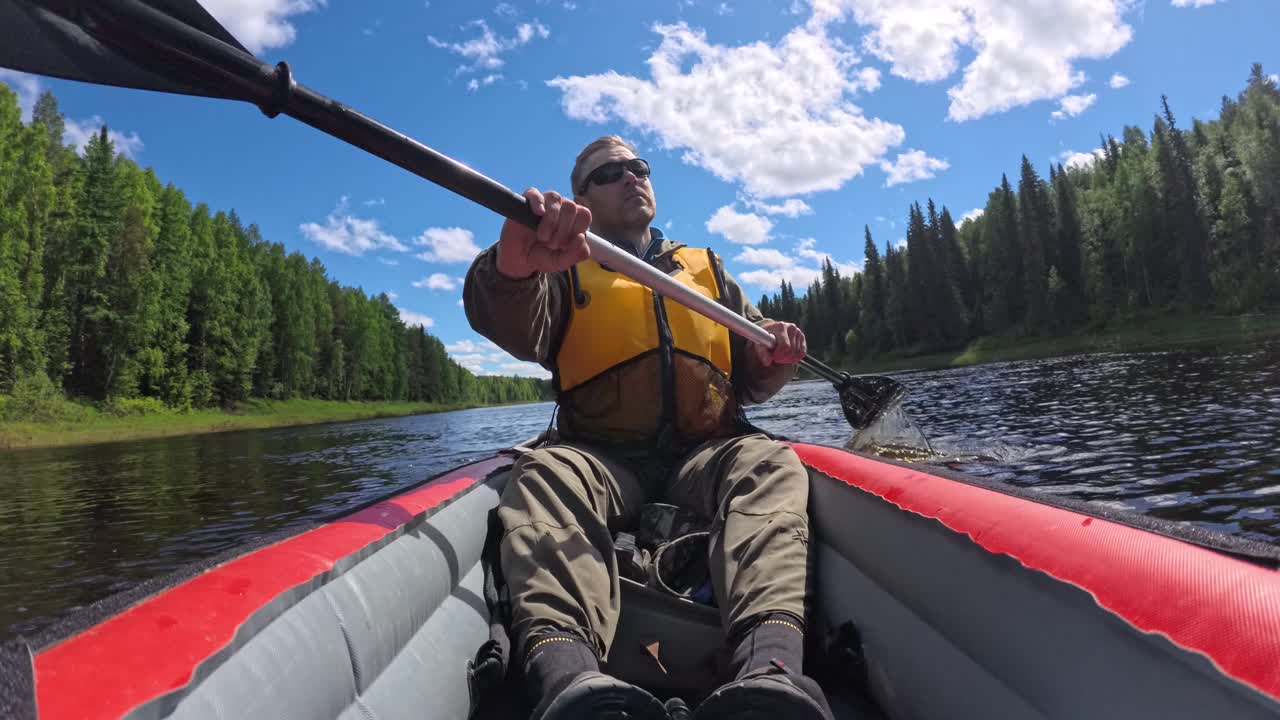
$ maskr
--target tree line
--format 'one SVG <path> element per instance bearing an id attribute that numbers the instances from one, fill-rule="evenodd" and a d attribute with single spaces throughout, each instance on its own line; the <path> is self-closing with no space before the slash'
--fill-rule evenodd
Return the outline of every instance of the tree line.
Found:
<path id="1" fill-rule="evenodd" d="M 407 327 L 385 293 L 373 296 L 330 280 L 322 263 L 262 238 L 256 225 L 245 226 L 234 212 L 213 212 L 204 203 L 193 205 L 178 188 L 116 152 L 105 127 L 88 141 L 82 156 L 64 144 L 64 119 L 52 94 L 46 91 L 36 103 L 31 121 L 23 124 L 15 93 L 0 83 L 0 393 L 9 393 L 24 380 L 46 377 L 69 395 L 96 401 L 154 397 L 175 408 L 229 406 L 252 397 L 471 403 L 494 403 L 541 399 L 549 393 L 548 383 L 533 378 L 479 377 L 450 359 L 442 342 L 419 326 Z"/>
<path id="2" fill-rule="evenodd" d="M 1006 175 L 991 192 L 981 213 L 958 224 L 945 205 L 940 212 L 932 199 L 909 207 L 905 248 L 886 244 L 882 255 L 866 227 L 863 271 L 843 278 L 828 260 L 803 297 L 785 280 L 778 293 L 760 298 L 760 309 L 766 316 L 798 323 L 804 328 L 810 345 L 832 361 L 865 359 L 888 353 L 910 354 L 955 349 L 983 335 L 1054 335 L 1085 327 L 1097 327 L 1147 311 L 1247 313 L 1280 305 L 1280 89 L 1254 64 L 1246 89 L 1234 99 L 1224 95 L 1218 119 L 1180 129 L 1165 97 L 1148 133 L 1138 126 L 1125 127 L 1120 138 L 1106 135 L 1089 163 L 1051 165 L 1045 181 L 1024 154 L 1016 189 Z"/>

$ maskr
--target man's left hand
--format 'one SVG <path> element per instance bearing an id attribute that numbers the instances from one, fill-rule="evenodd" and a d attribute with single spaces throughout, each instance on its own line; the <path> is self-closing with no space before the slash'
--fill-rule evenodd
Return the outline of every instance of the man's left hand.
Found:
<path id="1" fill-rule="evenodd" d="M 781 365 L 794 364 L 803 359 L 807 353 L 807 345 L 803 331 L 793 323 L 771 320 L 766 320 L 759 325 L 772 334 L 777 341 L 772 351 L 756 343 L 750 343 L 751 350 L 758 365 L 762 367 L 770 367 L 776 364 Z"/>

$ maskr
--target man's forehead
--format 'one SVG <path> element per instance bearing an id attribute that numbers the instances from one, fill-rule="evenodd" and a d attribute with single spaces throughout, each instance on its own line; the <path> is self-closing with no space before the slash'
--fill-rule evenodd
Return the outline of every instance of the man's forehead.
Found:
<path id="1" fill-rule="evenodd" d="M 636 155 L 627 148 L 619 145 L 613 145 L 596 150 L 592 153 L 585 164 L 588 174 L 600 166 L 607 162 L 618 160 L 624 160 L 636 157 Z"/>

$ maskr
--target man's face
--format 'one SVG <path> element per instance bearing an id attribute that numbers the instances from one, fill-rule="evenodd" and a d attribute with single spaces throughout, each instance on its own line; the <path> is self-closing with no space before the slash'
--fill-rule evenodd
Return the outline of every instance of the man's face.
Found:
<path id="1" fill-rule="evenodd" d="M 605 226 L 647 226 L 656 215 L 656 204 L 650 178 L 638 178 L 628 170 L 624 170 L 621 179 L 615 182 L 603 185 L 592 181 L 585 193 L 576 198 L 592 211 L 593 221 Z M 586 176 L 607 162 L 626 160 L 637 157 L 625 147 L 615 145 L 599 149 L 591 154 L 585 166 L 587 170 Z"/>

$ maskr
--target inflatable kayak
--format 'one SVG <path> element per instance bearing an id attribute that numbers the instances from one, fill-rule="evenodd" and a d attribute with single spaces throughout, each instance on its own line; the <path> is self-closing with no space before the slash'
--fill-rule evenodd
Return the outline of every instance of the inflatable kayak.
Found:
<path id="1" fill-rule="evenodd" d="M 817 548 L 812 643 L 805 670 L 825 683 L 840 718 L 1256 718 L 1280 716 L 1280 554 L 1276 548 L 987 483 L 934 468 L 894 463 L 824 446 L 793 444 L 811 475 L 811 533 Z M 496 648 L 486 547 L 492 515 L 517 449 L 451 471 L 310 529 L 272 538 L 91 606 L 7 660 L 3 689 L 14 717 L 56 720 L 112 718 L 431 719 L 518 718 L 528 712 L 513 681 L 483 677 L 484 651 Z M 705 693 L 721 643 L 718 610 L 624 581 L 623 616 L 607 669 L 664 695 Z"/>

